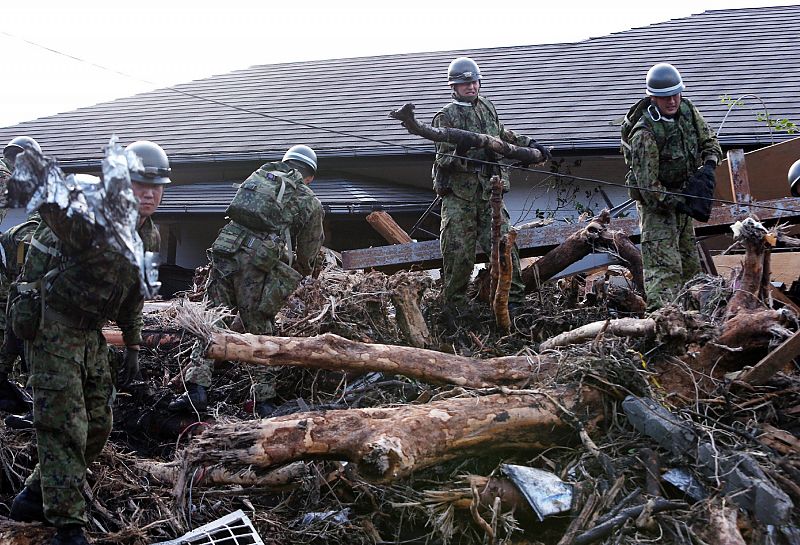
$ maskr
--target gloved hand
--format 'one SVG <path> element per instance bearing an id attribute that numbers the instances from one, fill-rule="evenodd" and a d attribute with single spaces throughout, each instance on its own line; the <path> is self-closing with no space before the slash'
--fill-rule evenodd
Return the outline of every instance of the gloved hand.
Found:
<path id="1" fill-rule="evenodd" d="M 123 362 L 123 367 L 119 376 L 118 384 L 122 387 L 128 386 L 138 378 L 139 374 L 139 354 L 140 350 L 139 346 L 127 346 Z"/>
<path id="2" fill-rule="evenodd" d="M 542 156 L 542 160 L 540 162 L 552 161 L 552 156 L 549 149 L 541 145 L 534 140 L 532 140 L 528 146 L 540 152 Z"/>
<path id="3" fill-rule="evenodd" d="M 703 166 L 699 168 L 695 175 L 709 181 L 713 184 L 715 184 L 715 176 L 716 164 L 711 160 L 705 162 Z"/>
<path id="4" fill-rule="evenodd" d="M 467 154 L 467 153 L 471 148 L 471 146 L 467 145 L 462 142 L 458 144 L 455 151 L 455 155 L 456 155 L 462 158 L 466 158 Z"/>

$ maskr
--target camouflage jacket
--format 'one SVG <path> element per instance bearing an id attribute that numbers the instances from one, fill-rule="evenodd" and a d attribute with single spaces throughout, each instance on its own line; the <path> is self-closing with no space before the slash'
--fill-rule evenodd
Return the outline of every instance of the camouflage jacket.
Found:
<path id="1" fill-rule="evenodd" d="M 161 244 L 161 238 L 159 229 L 155 224 L 152 218 L 148 217 L 144 221 L 137 229 L 137 231 L 143 243 L 145 253 L 146 252 L 160 252 Z"/>
<path id="2" fill-rule="evenodd" d="M 679 110 L 673 119 L 653 117 L 654 105 L 647 110 L 633 128 L 630 135 L 631 161 L 627 182 L 632 187 L 660 190 L 680 190 L 684 188 L 687 181 L 704 162 L 710 160 L 718 164 L 722 157 L 722 151 L 715 134 L 707 124 L 700 113 L 689 100 L 682 98 Z M 673 207 L 682 197 L 648 191 L 639 191 L 634 189 L 631 195 L 645 206 L 654 207 Z"/>
<path id="3" fill-rule="evenodd" d="M 6 162 L 4 158 L 0 158 L 0 224 L 3 221 L 8 211 L 5 207 L 6 203 L 7 185 L 12 173 L 13 168 Z"/>
<path id="4" fill-rule="evenodd" d="M 51 213 L 42 211 L 44 220 L 35 231 L 20 279 L 23 283 L 42 281 L 39 289 L 45 308 L 51 308 L 62 315 L 76 319 L 84 319 L 99 324 L 108 320 L 114 320 L 122 330 L 125 345 L 141 344 L 143 298 L 137 269 L 123 256 L 116 252 L 92 246 L 93 234 L 84 229 L 82 225 L 68 220 L 62 211 Z"/>
<path id="5" fill-rule="evenodd" d="M 507 184 L 507 173 L 497 165 L 473 162 L 456 156 L 456 145 L 439 141 L 436 145 L 437 154 L 433 167 L 434 190 L 438 187 L 450 188 L 456 196 L 468 200 L 473 199 L 480 186 L 482 198 L 488 200 L 491 193 L 489 182 L 492 175 L 502 174 Z M 455 128 L 498 137 L 507 142 L 519 146 L 529 146 L 533 140 L 529 137 L 518 135 L 504 127 L 500 121 L 495 107 L 489 99 L 480 96 L 472 103 L 462 102 L 455 100 L 440 110 L 435 116 L 432 123 L 434 127 L 444 127 Z M 468 158 L 483 161 L 495 162 L 500 158 L 492 151 L 481 148 L 472 148 L 465 154 Z"/>
<path id="6" fill-rule="evenodd" d="M 268 223 L 282 227 L 274 232 L 260 232 L 233 221 L 222 230 L 212 249 L 219 246 L 221 236 L 231 240 L 238 239 L 239 243 L 243 240 L 239 235 L 251 233 L 257 236 L 272 235 L 279 237 L 287 248 L 291 247 L 294 253 L 293 266 L 299 273 L 305 276 L 312 273 L 324 238 L 323 224 L 324 210 L 321 203 L 308 185 L 302 182 L 302 177 L 288 164 L 281 162 L 263 164 L 249 179 L 260 172 L 279 171 L 291 175 L 292 180 L 285 186 L 285 195 L 282 200 L 282 209 L 275 209 L 273 219 Z M 235 241 L 232 246 L 228 249 L 235 252 L 238 247 Z M 287 228 L 290 240 L 284 240 Z"/>

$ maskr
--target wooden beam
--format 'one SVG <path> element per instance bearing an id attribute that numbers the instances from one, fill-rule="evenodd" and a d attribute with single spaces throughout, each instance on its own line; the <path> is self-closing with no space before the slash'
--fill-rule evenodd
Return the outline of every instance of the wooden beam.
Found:
<path id="1" fill-rule="evenodd" d="M 746 163 L 743 149 L 732 149 L 727 152 L 728 166 L 730 175 L 731 187 L 731 191 L 733 195 L 733 200 L 738 204 L 749 204 L 752 200 Z M 750 213 L 750 209 L 739 205 L 737 208 L 737 215 L 745 215 Z"/>
<path id="2" fill-rule="evenodd" d="M 736 380 L 753 385 L 762 385 L 800 354 L 800 331 L 798 331 L 760 361 L 753 367 L 742 372 Z"/>
<path id="3" fill-rule="evenodd" d="M 751 194 L 754 200 L 776 199 L 790 196 L 789 186 L 787 182 L 787 172 L 789 168 L 800 156 L 800 136 L 783 142 L 745 153 L 746 160 L 748 167 L 748 177 L 753 179 Z M 728 163 L 727 158 L 721 162 L 716 171 L 716 186 L 715 197 L 727 200 L 733 200 Z"/>
<path id="4" fill-rule="evenodd" d="M 343 251 L 342 256 L 343 268 L 351 270 L 374 268 L 388 273 L 416 266 L 426 269 L 441 267 L 441 253 L 438 240 Z M 516 241 L 521 257 L 542 256 L 565 240 L 576 230 L 583 228 L 584 224 L 551 223 L 545 226 L 520 230 Z M 785 198 L 752 203 L 756 205 L 763 205 L 770 208 L 751 207 L 757 213 L 762 222 L 781 221 L 796 222 L 800 221 L 800 198 Z M 730 232 L 729 226 L 740 218 L 737 212 L 738 207 L 733 205 L 723 205 L 713 209 L 709 223 L 695 223 L 695 231 L 698 236 L 703 236 Z M 639 227 L 637 219 L 615 219 L 612 223 L 613 228 L 628 233 L 636 243 L 639 238 Z M 488 256 L 476 248 L 477 255 L 476 262 L 488 262 Z"/>

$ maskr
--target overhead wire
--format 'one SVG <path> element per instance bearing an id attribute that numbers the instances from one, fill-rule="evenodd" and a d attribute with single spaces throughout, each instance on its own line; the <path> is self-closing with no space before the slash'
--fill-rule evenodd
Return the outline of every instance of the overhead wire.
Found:
<path id="1" fill-rule="evenodd" d="M 517 164 L 501 164 L 495 161 L 479 160 L 456 154 L 446 154 L 428 149 L 339 130 L 273 115 L 236 105 L 220 100 L 179 89 L 174 86 L 161 86 L 161 88 L 183 95 L 249 114 L 258 116 L 268 119 L 338 135 L 400 148 L 421 153 L 439 155 L 450 155 L 478 164 L 497 165 L 509 169 L 540 174 L 548 176 L 559 175 L 550 171 Z M 0 30 L 1 34 L 58 55 L 149 85 L 160 86 L 158 83 L 98 64 L 10 33 L 4 30 Z M 707 200 L 723 204 L 780 211 L 785 211 L 784 208 L 749 202 L 743 203 L 712 197 L 700 197 L 676 191 L 637 187 L 639 191 Z M 628 184 L 569 174 L 568 177 L 576 180 L 614 187 L 629 188 Z"/>

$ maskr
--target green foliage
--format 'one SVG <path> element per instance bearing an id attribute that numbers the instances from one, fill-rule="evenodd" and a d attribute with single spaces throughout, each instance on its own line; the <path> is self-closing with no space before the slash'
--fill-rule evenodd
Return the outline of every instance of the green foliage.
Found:
<path id="1" fill-rule="evenodd" d="M 783 132 L 787 134 L 794 134 L 800 132 L 800 127 L 794 122 L 786 118 L 772 118 L 764 107 L 764 111 L 756 113 L 756 120 L 777 132 Z M 722 104 L 732 109 L 736 107 L 745 106 L 746 102 L 742 98 L 734 99 L 729 95 L 720 95 L 720 100 Z"/>

